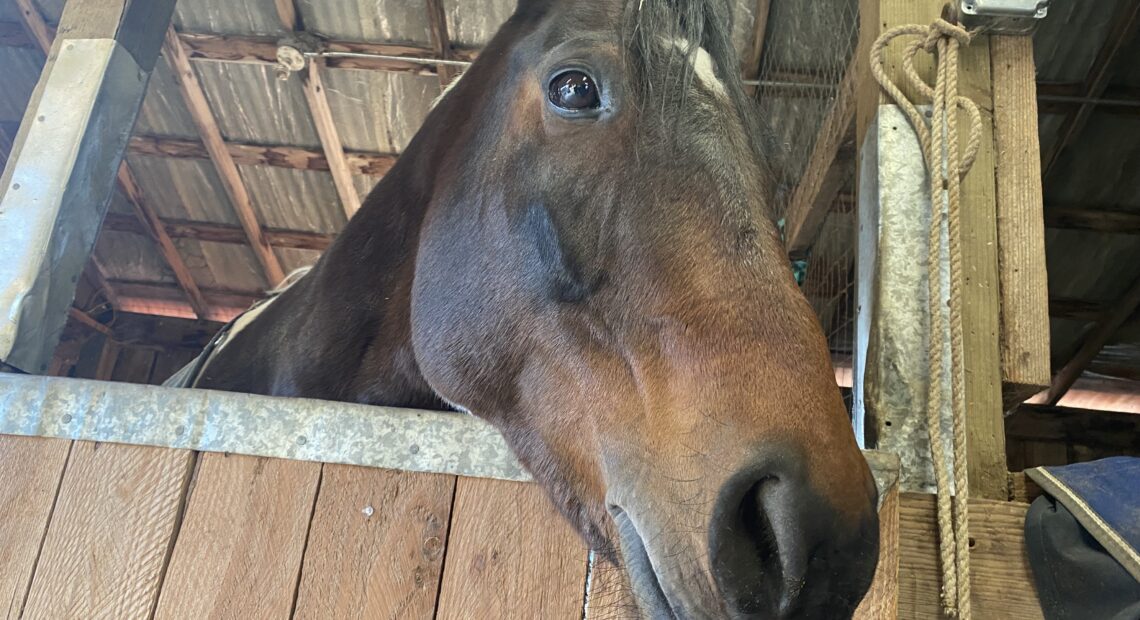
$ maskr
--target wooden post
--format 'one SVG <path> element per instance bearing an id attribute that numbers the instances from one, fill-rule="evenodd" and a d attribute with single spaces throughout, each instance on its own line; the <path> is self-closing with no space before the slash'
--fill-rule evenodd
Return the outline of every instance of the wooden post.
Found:
<path id="1" fill-rule="evenodd" d="M 861 146 L 860 209 L 860 307 L 863 314 L 857 344 L 857 359 L 867 367 L 857 402 L 865 403 L 882 448 L 900 452 L 904 464 L 903 491 L 913 490 L 908 484 L 928 482 L 913 478 L 915 466 L 930 468 L 924 426 L 926 364 L 925 265 L 916 265 L 915 256 L 925 256 L 924 239 L 919 246 L 879 229 L 879 222 L 869 217 L 893 217 L 908 228 L 907 234 L 925 234 L 917 221 L 930 213 L 899 214 L 906 204 L 897 188 L 884 189 L 904 177 L 913 181 L 923 179 L 899 155 L 897 148 L 917 142 L 898 133 L 912 131 L 867 71 L 859 87 L 857 111 L 857 144 Z M 993 128 L 993 104 L 989 37 L 979 36 L 960 54 L 959 91 L 977 104 L 982 112 L 982 142 L 975 165 L 962 184 L 961 244 L 964 276 L 962 298 L 969 476 L 971 493 L 976 497 L 1004 499 L 1007 494 L 999 344 L 999 299 Z M 886 30 L 902 24 L 930 24 L 942 14 L 944 0 L 860 0 L 861 41 L 872 41 Z M 886 50 L 886 72 L 912 101 L 925 104 L 903 76 L 901 61 L 905 43 L 899 40 Z M 933 66 L 928 56 L 919 53 L 915 68 L 929 83 L 933 83 Z M 890 312 L 889 304 L 900 307 L 889 321 L 867 320 L 866 312 Z M 901 189 L 919 199 L 928 191 L 920 181 Z M 904 290 L 919 292 L 922 303 L 902 298 Z M 901 275 L 906 286 L 892 289 L 890 279 Z M 886 291 L 868 297 L 867 290 Z M 894 202 L 880 204 L 890 196 Z M 868 142 L 878 145 L 868 151 Z"/>
<path id="2" fill-rule="evenodd" d="M 1048 386 L 1050 381 L 1050 331 L 1044 233 L 1042 181 L 1034 62 L 1032 39 L 1027 36 L 993 36 L 991 42 L 996 166 L 998 247 L 1001 302 L 1001 357 L 1004 409 L 1008 411 L 1018 403 Z"/>
<path id="3" fill-rule="evenodd" d="M 99 226 L 110 199 L 115 177 L 174 6 L 174 0 L 127 2 L 120 0 L 72 0 L 66 7 L 46 64 L 13 143 L 13 151 L 0 182 L 0 247 L 5 247 L 6 259 L 0 266 L 0 311 L 6 319 L 0 325 L 0 359 L 13 366 L 38 374 L 46 371 L 75 292 L 75 284 L 91 252 Z"/>

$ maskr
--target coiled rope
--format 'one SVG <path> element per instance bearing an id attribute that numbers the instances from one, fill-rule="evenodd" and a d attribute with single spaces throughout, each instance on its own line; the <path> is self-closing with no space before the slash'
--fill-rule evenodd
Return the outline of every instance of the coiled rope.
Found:
<path id="1" fill-rule="evenodd" d="M 900 26 L 884 32 L 871 47 L 871 72 L 885 93 L 902 109 L 919 137 L 930 179 L 932 212 L 929 245 L 930 382 L 928 393 L 927 422 L 937 489 L 937 511 L 942 579 L 941 599 L 944 611 L 950 616 L 964 620 L 971 619 L 967 464 L 961 299 L 962 269 L 960 242 L 961 181 L 974 163 L 981 141 L 981 116 L 974 102 L 958 95 L 959 47 L 970 44 L 971 33 L 941 18 L 929 26 L 913 25 Z M 943 217 L 947 220 L 950 270 L 949 314 L 951 359 L 952 466 L 953 481 L 947 471 L 941 422 L 943 361 L 942 280 L 940 273 Z M 890 41 L 903 36 L 919 36 L 906 47 L 901 64 L 906 78 L 920 95 L 932 101 L 933 107 L 929 122 L 886 74 L 883 54 Z M 937 69 L 935 86 L 931 87 L 916 72 L 913 61 L 919 49 L 935 55 Z M 969 138 L 964 152 L 959 154 L 958 113 L 959 108 L 969 116 Z"/>

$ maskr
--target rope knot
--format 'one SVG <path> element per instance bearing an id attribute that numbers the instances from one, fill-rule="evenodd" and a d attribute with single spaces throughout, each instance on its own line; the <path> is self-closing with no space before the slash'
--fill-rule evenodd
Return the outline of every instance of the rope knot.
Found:
<path id="1" fill-rule="evenodd" d="M 924 44 L 924 49 L 929 52 L 933 52 L 936 48 L 937 42 L 941 39 L 951 39 L 956 41 L 962 46 L 968 46 L 972 38 L 972 34 L 960 26 L 951 23 L 941 18 L 931 24 L 927 38 Z"/>

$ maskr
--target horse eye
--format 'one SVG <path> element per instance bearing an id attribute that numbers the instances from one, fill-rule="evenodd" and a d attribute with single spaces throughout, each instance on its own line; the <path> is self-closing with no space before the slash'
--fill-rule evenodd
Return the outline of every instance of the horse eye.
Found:
<path id="1" fill-rule="evenodd" d="M 564 110 L 575 112 L 596 109 L 600 107 L 600 99 L 597 87 L 592 78 L 580 71 L 566 71 L 554 77 L 549 84 L 548 99 L 557 107 Z"/>

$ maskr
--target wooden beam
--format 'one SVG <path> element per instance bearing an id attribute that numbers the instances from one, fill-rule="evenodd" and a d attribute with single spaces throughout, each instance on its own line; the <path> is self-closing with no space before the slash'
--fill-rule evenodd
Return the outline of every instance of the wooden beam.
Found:
<path id="1" fill-rule="evenodd" d="M 158 222 L 158 216 L 144 199 L 143 194 L 125 158 L 120 165 L 117 178 L 119 186 L 127 197 L 141 223 L 149 229 L 150 235 L 158 246 L 159 251 L 174 274 L 198 316 L 203 318 L 207 313 L 207 309 L 191 273 L 170 239 Z M 56 32 L 48 26 L 29 0 L 17 0 L 21 5 L 21 16 L 29 32 L 33 33 L 43 52 L 48 54 Z"/>
<path id="2" fill-rule="evenodd" d="M 243 229 L 236 225 L 163 218 L 158 220 L 170 237 L 191 239 L 210 242 L 243 245 L 247 243 Z M 321 251 L 325 250 L 335 238 L 336 234 L 284 229 L 266 228 L 264 234 L 272 246 L 280 248 L 301 249 Z M 111 212 L 104 218 L 104 230 L 144 235 L 149 234 L 149 228 L 132 216 Z"/>
<path id="3" fill-rule="evenodd" d="M 32 372 L 46 371 L 75 293 L 75 284 L 92 252 L 99 224 L 111 199 L 113 181 L 157 57 L 161 39 L 173 11 L 174 1 L 126 2 L 119 0 L 72 0 L 64 9 L 57 37 L 30 0 L 19 2 L 21 20 L 47 59 L 12 146 L 13 150 L 0 181 L 0 221 L 0 243 L 10 255 L 9 268 L 0 270 L 2 312 L 10 318 L 0 329 L 0 355 L 5 362 Z M 10 298 L 15 282 L 30 284 Z M 20 221 L 17 231 L 6 221 Z M 45 174 L 52 182 L 42 183 Z"/>
<path id="4" fill-rule="evenodd" d="M 970 499 L 971 572 L 970 576 L 972 608 L 975 618 L 1011 618 L 1034 620 L 1042 618 L 1041 607 L 1025 548 L 1024 531 L 1025 515 L 1029 505 L 1015 502 Z M 909 620 L 941 620 L 945 618 L 940 609 L 940 582 L 937 543 L 938 533 L 934 495 L 903 493 L 900 498 L 899 521 L 900 556 L 899 617 Z"/>
<path id="5" fill-rule="evenodd" d="M 352 179 L 352 174 L 348 165 L 343 146 L 338 133 L 321 79 L 319 63 L 314 59 L 310 59 L 302 74 L 302 88 L 328 164 L 340 202 L 348 219 L 360 208 L 361 201 Z M 291 32 L 298 30 L 297 17 L 293 0 L 275 0 L 278 16 L 284 30 Z"/>
<path id="6" fill-rule="evenodd" d="M 1032 38 L 1025 36 L 994 36 L 991 40 L 991 59 L 993 76 L 995 181 L 996 188 L 998 257 L 1000 294 L 1000 347 L 1004 410 L 1043 390 L 1050 382 L 1050 334 L 1040 151 L 1035 85 L 1035 69 Z"/>
<path id="7" fill-rule="evenodd" d="M 195 59 L 276 64 L 277 41 L 275 37 L 239 35 L 224 35 L 200 33 L 182 33 L 180 36 L 189 56 Z M 399 56 L 418 59 L 435 59 L 434 50 L 430 47 L 393 43 L 373 43 L 329 40 L 323 43 L 323 51 L 388 56 Z M 354 57 L 326 58 L 326 65 L 331 68 L 361 69 L 411 73 L 423 75 L 436 75 L 435 65 L 384 58 Z M 471 61 L 478 55 L 476 50 L 454 49 L 455 60 Z"/>
<path id="8" fill-rule="evenodd" d="M 109 338 L 114 339 L 114 334 L 109 326 L 100 323 L 78 308 L 73 307 L 68 310 L 69 317 L 79 323 Z"/>
<path id="9" fill-rule="evenodd" d="M 1140 213 L 1091 207 L 1066 207 L 1049 205 L 1044 211 L 1045 225 L 1050 228 L 1089 231 L 1114 234 L 1140 235 Z"/>
<path id="10" fill-rule="evenodd" d="M 1093 99 L 1100 97 L 1108 86 L 1116 60 L 1120 52 L 1132 40 L 1140 26 L 1140 3 L 1132 2 L 1121 3 L 1113 20 L 1113 27 L 1093 62 L 1081 90 L 1081 96 Z M 1075 111 L 1068 114 L 1058 133 L 1058 137 L 1045 161 L 1043 173 L 1046 178 L 1052 173 L 1062 154 L 1076 139 L 1084 129 L 1095 107 L 1092 103 L 1083 103 Z"/>
<path id="11" fill-rule="evenodd" d="M 853 131 L 856 108 L 856 89 L 861 78 L 858 70 L 860 51 L 853 55 L 837 88 L 833 104 L 819 131 L 805 171 L 792 194 L 785 216 L 785 239 L 789 253 L 794 255 L 803 253 L 810 247 L 846 178 L 846 171 L 835 166 L 838 154 L 842 145 Z"/>
<path id="12" fill-rule="evenodd" d="M 209 313 L 209 308 L 189 268 L 181 256 L 154 209 L 148 203 L 129 166 L 124 162 L 120 168 L 118 176 L 119 183 L 133 208 L 138 222 L 143 225 L 148 234 L 157 245 L 160 252 L 173 273 L 198 318 L 205 318 Z"/>
<path id="13" fill-rule="evenodd" d="M 744 56 L 742 69 L 744 80 L 757 79 L 762 67 L 763 55 L 766 39 L 767 24 L 769 19 L 771 4 L 771 0 L 756 0 L 754 10 L 754 20 L 748 50 Z"/>
<path id="14" fill-rule="evenodd" d="M 47 25 L 32 0 L 14 0 L 20 15 L 22 24 L 28 34 L 45 54 L 50 50 L 56 35 L 55 30 Z"/>
<path id="15" fill-rule="evenodd" d="M 290 32 L 297 29 L 297 11 L 293 0 L 274 0 L 275 8 L 277 12 L 280 23 L 285 31 Z"/>
<path id="16" fill-rule="evenodd" d="M 226 141 L 225 146 L 234 162 L 239 165 L 262 165 L 301 170 L 331 170 L 323 151 L 303 147 L 276 145 L 259 145 Z M 131 153 L 148 156 L 193 159 L 209 159 L 209 153 L 201 141 L 158 136 L 137 135 L 132 137 L 129 146 Z M 397 160 L 396 155 L 350 151 L 345 153 L 346 162 L 351 174 L 374 176 L 384 176 Z"/>
<path id="17" fill-rule="evenodd" d="M 1079 350 L 1054 377 L 1045 399 L 1045 405 L 1057 405 L 1079 377 L 1090 365 L 1101 350 L 1125 322 L 1140 306 L 1140 277 L 1138 277 L 1120 299 L 1117 303 L 1113 305 L 1085 337 Z"/>
<path id="18" fill-rule="evenodd" d="M 425 0 L 426 9 L 429 23 L 433 51 L 436 56 L 442 59 L 448 60 L 452 59 L 451 43 L 447 25 L 446 15 L 442 0 Z M 458 74 L 452 67 L 440 64 L 437 68 L 441 87 L 445 88 Z"/>
<path id="19" fill-rule="evenodd" d="M 117 307 L 122 312 L 187 319 L 194 319 L 196 315 L 193 310 L 186 302 L 176 286 L 161 284 L 116 280 L 112 282 L 118 291 L 120 303 Z M 265 296 L 258 291 L 239 291 L 224 289 L 202 289 L 209 306 L 209 312 L 205 320 L 220 322 L 226 322 L 245 311 L 255 302 Z"/>
<path id="20" fill-rule="evenodd" d="M 338 196 L 347 218 L 351 218 L 361 206 L 361 200 L 353 182 L 352 175 L 338 131 L 336 127 L 321 78 L 320 67 L 317 62 L 310 61 L 302 76 L 303 91 L 321 142 L 327 163 L 330 169 Z"/>
<path id="21" fill-rule="evenodd" d="M 1006 432 L 1009 437 L 1024 440 L 1056 442 L 1069 445 L 1078 444 L 1117 451 L 1121 454 L 1140 455 L 1140 415 L 1134 414 L 1041 405 L 1021 404 L 1006 419 Z"/>
<path id="22" fill-rule="evenodd" d="M 183 95 L 185 102 L 211 160 L 221 179 L 232 206 L 247 236 L 250 245 L 261 266 L 267 282 L 272 288 L 283 280 L 284 272 L 272 248 L 263 234 L 249 195 L 236 165 L 228 150 L 200 83 L 178 36 L 173 28 L 168 28 L 162 52 L 170 64 Z"/>

